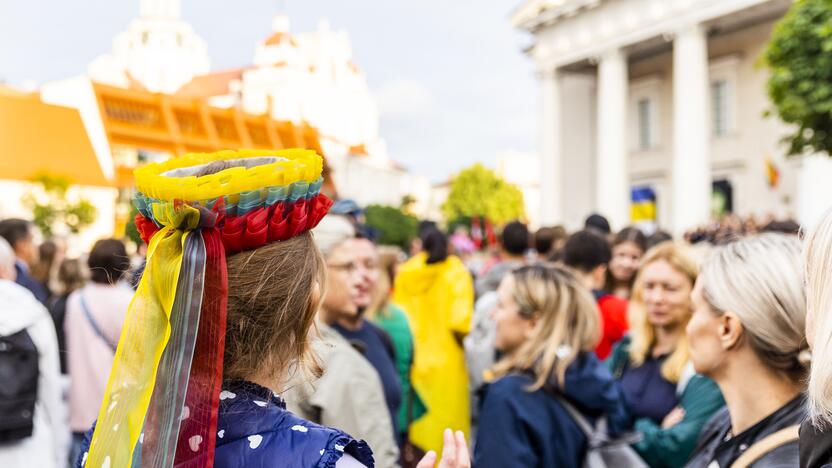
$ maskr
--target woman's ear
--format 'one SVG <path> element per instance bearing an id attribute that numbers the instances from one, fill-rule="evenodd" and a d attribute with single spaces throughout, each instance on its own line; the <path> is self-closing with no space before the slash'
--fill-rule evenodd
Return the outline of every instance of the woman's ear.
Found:
<path id="1" fill-rule="evenodd" d="M 525 325 L 524 336 L 529 339 L 532 338 L 539 321 L 539 314 L 535 313 L 532 317 L 525 320 Z"/>
<path id="2" fill-rule="evenodd" d="M 727 312 L 720 317 L 719 324 L 719 333 L 720 341 L 724 350 L 736 349 L 740 344 L 742 336 L 744 332 L 744 328 L 738 317 L 734 313 Z"/>

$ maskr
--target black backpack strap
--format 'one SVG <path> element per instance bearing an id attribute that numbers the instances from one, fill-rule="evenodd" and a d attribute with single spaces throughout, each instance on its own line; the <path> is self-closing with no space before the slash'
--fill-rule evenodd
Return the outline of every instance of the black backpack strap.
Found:
<path id="1" fill-rule="evenodd" d="M 85 299 L 83 291 L 79 291 L 79 294 L 81 307 L 87 320 L 94 332 L 101 340 L 105 342 L 115 355 L 117 344 L 113 343 L 103 332 L 93 317 Z"/>

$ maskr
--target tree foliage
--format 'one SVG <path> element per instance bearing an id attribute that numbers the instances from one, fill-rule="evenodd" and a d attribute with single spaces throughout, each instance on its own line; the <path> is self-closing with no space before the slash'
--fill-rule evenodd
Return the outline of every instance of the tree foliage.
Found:
<path id="1" fill-rule="evenodd" d="M 137 246 L 142 245 L 143 241 L 135 223 L 135 217 L 139 212 L 137 208 L 131 202 L 130 209 L 129 218 L 125 227 L 125 237 L 133 242 Z"/>
<path id="2" fill-rule="evenodd" d="M 36 184 L 36 188 L 23 195 L 21 201 L 24 207 L 31 210 L 34 224 L 38 227 L 45 237 L 51 237 L 58 231 L 64 230 L 72 234 L 76 234 L 93 223 L 97 215 L 97 211 L 94 205 L 86 199 L 79 197 L 69 198 L 68 194 L 70 186 L 69 180 L 63 177 L 45 174 L 34 176 L 31 181 Z"/>
<path id="3" fill-rule="evenodd" d="M 442 208 L 443 213 L 449 221 L 461 218 L 484 217 L 494 223 L 500 224 L 525 217 L 523 194 L 518 187 L 505 181 L 491 170 L 478 163 L 460 172 L 452 181 L 448 197 Z"/>
<path id="4" fill-rule="evenodd" d="M 418 222 L 417 218 L 405 212 L 402 208 L 380 205 L 369 205 L 365 211 L 365 223 L 378 232 L 379 236 L 378 242 L 383 245 L 395 245 L 407 250 L 411 240 L 417 236 Z"/>
<path id="5" fill-rule="evenodd" d="M 763 58 L 771 73 L 767 86 L 769 95 L 776 108 L 776 112 L 783 121 L 796 126 L 793 132 L 784 138 L 790 155 L 801 154 L 808 152 L 824 152 L 828 155 L 832 154 L 832 0 L 798 0 L 775 28 Z"/>

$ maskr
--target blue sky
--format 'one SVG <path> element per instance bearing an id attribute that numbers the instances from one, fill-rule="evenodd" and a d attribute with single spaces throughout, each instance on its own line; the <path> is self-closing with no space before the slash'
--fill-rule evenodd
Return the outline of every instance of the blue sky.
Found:
<path id="1" fill-rule="evenodd" d="M 508 16 L 521 0 L 424 0 L 420 1 L 318 0 L 290 1 L 262 0 L 183 0 L 183 17 L 207 43 L 213 70 L 242 66 L 251 63 L 256 42 L 269 34 L 272 16 L 283 10 L 290 16 L 292 32 L 315 30 L 319 19 L 327 19 L 333 29 L 346 29 L 351 39 L 355 61 L 364 71 L 381 110 L 381 133 L 394 160 L 436 182 L 447 178 L 450 173 L 477 161 L 492 165 L 498 152 L 506 150 L 534 151 L 538 108 L 536 101 L 538 93 L 531 60 L 520 52 L 528 38 L 511 27 Z M 94 58 L 111 50 L 112 39 L 139 13 L 139 0 L 0 0 L 0 80 L 19 85 L 28 80 L 40 83 L 83 73 Z"/>

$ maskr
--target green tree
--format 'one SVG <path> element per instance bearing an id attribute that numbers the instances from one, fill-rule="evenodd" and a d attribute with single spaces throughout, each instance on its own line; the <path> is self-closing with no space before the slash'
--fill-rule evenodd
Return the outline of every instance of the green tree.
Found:
<path id="1" fill-rule="evenodd" d="M 446 201 L 441 208 L 448 221 L 460 218 L 484 217 L 494 223 L 501 224 L 512 220 L 525 218 L 523 195 L 518 187 L 505 181 L 489 169 L 478 163 L 460 172 L 451 182 L 450 192 Z"/>
<path id="2" fill-rule="evenodd" d="M 62 225 L 69 233 L 76 234 L 94 222 L 97 215 L 97 211 L 94 205 L 84 198 L 70 200 L 66 197 L 70 187 L 69 179 L 44 173 L 34 177 L 30 180 L 37 186 L 23 196 L 21 200 L 23 206 L 32 211 L 33 222 L 46 237 L 51 237 Z"/>
<path id="3" fill-rule="evenodd" d="M 767 86 L 769 97 L 775 106 L 777 115 L 785 122 L 795 125 L 795 129 L 783 139 L 788 145 L 788 154 L 793 155 L 808 152 L 823 152 L 828 155 L 832 154 L 832 0 L 798 0 L 774 29 L 772 37 L 762 58 L 771 71 Z"/>
<path id="4" fill-rule="evenodd" d="M 411 240 L 417 236 L 418 224 L 418 219 L 399 208 L 381 205 L 369 205 L 365 211 L 365 223 L 377 231 L 379 235 L 379 243 L 383 245 L 395 245 L 407 250 Z"/>
<path id="5" fill-rule="evenodd" d="M 133 242 L 137 247 L 142 245 L 143 241 L 135 223 L 135 217 L 139 212 L 137 208 L 131 202 L 130 207 L 130 211 L 129 218 L 125 227 L 125 237 Z"/>

